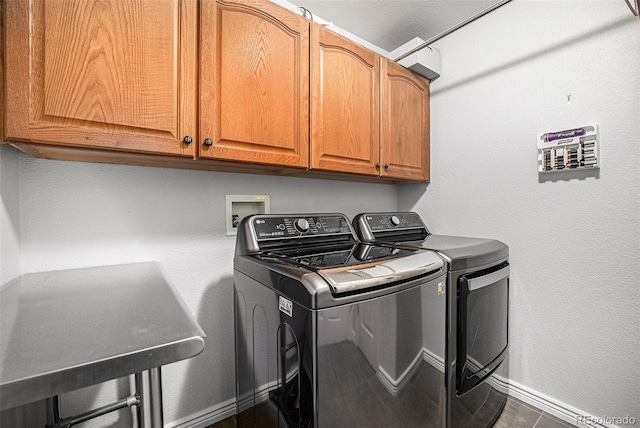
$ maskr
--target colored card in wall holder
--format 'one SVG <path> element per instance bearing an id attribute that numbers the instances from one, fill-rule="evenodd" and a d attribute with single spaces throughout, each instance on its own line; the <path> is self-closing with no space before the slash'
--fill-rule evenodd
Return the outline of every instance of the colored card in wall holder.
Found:
<path id="1" fill-rule="evenodd" d="M 599 130 L 597 124 L 592 124 L 560 131 L 547 132 L 538 134 L 537 140 L 538 162 L 538 172 L 543 173 L 557 171 L 581 170 L 588 169 L 599 168 Z"/>

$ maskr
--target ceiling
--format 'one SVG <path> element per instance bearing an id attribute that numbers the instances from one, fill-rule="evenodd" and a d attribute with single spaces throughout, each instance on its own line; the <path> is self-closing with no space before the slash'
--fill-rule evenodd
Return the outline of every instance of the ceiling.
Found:
<path id="1" fill-rule="evenodd" d="M 428 40 L 497 3 L 497 0 L 288 0 L 292 4 L 306 8 L 316 17 L 329 21 L 341 28 L 389 52 L 417 37 Z"/>

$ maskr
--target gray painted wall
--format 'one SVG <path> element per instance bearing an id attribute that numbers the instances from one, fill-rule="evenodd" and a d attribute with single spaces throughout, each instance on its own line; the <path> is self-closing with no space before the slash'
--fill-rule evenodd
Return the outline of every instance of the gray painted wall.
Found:
<path id="1" fill-rule="evenodd" d="M 150 260 L 158 260 L 207 335 L 205 351 L 193 359 L 166 366 L 163 370 L 165 422 L 169 423 L 235 399 L 235 365 L 233 327 L 233 255 L 236 236 L 226 236 L 225 215 L 225 194 L 270 194 L 272 213 L 317 212 L 342 212 L 351 217 L 363 210 L 394 210 L 397 206 L 397 188 L 391 185 L 170 169 L 42 160 L 21 153 L 9 146 L 0 146 L 2 173 L 2 281 L 21 273 Z M 125 379 L 63 395 L 63 412 L 66 416 L 108 403 L 130 393 L 133 382 Z M 87 426 L 131 426 L 131 420 L 126 411 L 87 423 Z M 20 235 L 19 245 L 14 236 Z"/>
<path id="2" fill-rule="evenodd" d="M 443 62 L 442 76 L 432 86 L 432 184 L 393 186 L 332 181 L 39 160 L 0 145 L 0 283 L 26 272 L 158 259 L 207 334 L 206 349 L 199 357 L 164 368 L 166 423 L 227 405 L 234 396 L 234 363 L 232 317 L 232 257 L 234 238 L 225 236 L 224 194 L 270 194 L 272 212 L 337 211 L 352 216 L 362 211 L 417 210 L 435 233 L 499 238 L 511 247 L 511 381 L 525 389 L 597 416 L 634 414 L 640 421 L 638 356 L 640 247 L 640 175 L 638 171 L 640 122 L 640 25 L 622 1 L 561 2 L 516 0 L 438 42 Z M 602 169 L 595 175 L 539 177 L 536 168 L 536 135 L 541 132 L 559 130 L 597 122 L 601 131 Z M 64 395 L 64 412 L 73 413 L 101 404 L 131 390 L 127 379 Z M 122 413 L 85 425 L 123 427 L 131 423 Z"/>
<path id="3" fill-rule="evenodd" d="M 510 312 L 510 379 L 525 390 L 545 396 L 597 417 L 633 415 L 640 421 L 640 374 L 638 365 L 640 321 L 640 168 L 640 24 L 623 1 L 514 1 L 436 43 L 442 52 L 443 74 L 431 87 L 431 150 L 432 184 L 399 186 L 399 208 L 420 212 L 433 233 L 498 238 L 509 245 L 512 266 Z M 536 134 L 572 128 L 591 123 L 600 124 L 602 169 L 596 174 L 561 174 L 540 176 L 537 171 Z"/>
<path id="4" fill-rule="evenodd" d="M 0 145 L 0 284 L 3 284 L 20 274 L 20 253 L 19 249 L 20 233 L 20 193 L 18 153 L 10 148 Z"/>

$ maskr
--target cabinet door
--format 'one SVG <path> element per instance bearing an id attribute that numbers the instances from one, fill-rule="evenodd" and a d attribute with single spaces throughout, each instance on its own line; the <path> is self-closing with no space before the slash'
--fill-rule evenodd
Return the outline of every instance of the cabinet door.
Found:
<path id="1" fill-rule="evenodd" d="M 0 142 L 4 142 L 4 125 L 5 109 L 6 109 L 4 101 L 4 35 L 4 6 L 0 4 Z"/>
<path id="2" fill-rule="evenodd" d="M 381 59 L 382 79 L 382 119 L 380 148 L 381 176 L 398 178 L 410 180 L 429 181 L 429 85 L 427 80 L 396 64 L 385 59 Z"/>
<path id="3" fill-rule="evenodd" d="M 101 0 L 13 0 L 6 2 L 6 136 L 8 140 L 42 142 L 48 144 L 189 156 L 195 155 L 195 145 L 182 142 L 185 135 L 196 137 L 197 67 L 197 0 Z"/>
<path id="4" fill-rule="evenodd" d="M 379 157 L 379 56 L 372 52 L 324 28 L 314 24 L 312 38 L 311 167 L 316 169 L 374 175 L 378 175 L 377 165 Z"/>
<path id="5" fill-rule="evenodd" d="M 239 3 L 206 1 L 202 3 L 201 68 L 201 99 L 199 157 L 279 166 L 308 167 L 309 29 L 309 21 L 266 0 L 243 0 Z"/>

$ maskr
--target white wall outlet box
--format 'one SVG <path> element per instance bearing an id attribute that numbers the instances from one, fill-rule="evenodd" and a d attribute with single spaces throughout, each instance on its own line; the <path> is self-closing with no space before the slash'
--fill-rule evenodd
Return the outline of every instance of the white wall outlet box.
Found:
<path id="1" fill-rule="evenodd" d="M 557 171 L 566 171 L 592 169 L 596 169 L 600 167 L 599 156 L 599 130 L 597 124 L 591 124 L 576 128 L 559 131 L 540 133 L 537 137 L 538 165 L 538 172 L 543 173 Z"/>
<path id="2" fill-rule="evenodd" d="M 270 214 L 270 199 L 269 195 L 226 195 L 226 227 L 227 235 L 237 235 L 237 228 L 241 220 L 249 215 L 258 214 Z"/>

